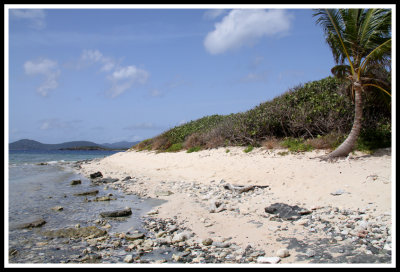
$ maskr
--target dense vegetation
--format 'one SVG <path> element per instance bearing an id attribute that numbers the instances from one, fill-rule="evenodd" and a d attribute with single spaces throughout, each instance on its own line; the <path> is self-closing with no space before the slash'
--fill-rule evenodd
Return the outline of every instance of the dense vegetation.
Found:
<path id="1" fill-rule="evenodd" d="M 153 138 L 145 140 L 134 146 L 133 149 L 140 150 L 156 150 L 162 152 L 175 152 L 185 149 L 189 152 L 194 152 L 203 149 L 227 146 L 247 146 L 246 152 L 250 152 L 252 147 L 263 146 L 268 148 L 285 147 L 293 151 L 305 151 L 317 148 L 335 148 L 345 139 L 351 128 L 354 117 L 354 103 L 351 96 L 343 86 L 343 82 L 336 78 L 329 77 L 324 79 L 307 83 L 293 88 L 270 101 L 265 102 L 245 112 L 227 115 L 214 115 L 201 118 L 173 128 Z M 391 108 L 389 103 L 372 92 L 366 92 L 365 96 L 363 126 L 357 149 L 370 150 L 391 145 Z"/>

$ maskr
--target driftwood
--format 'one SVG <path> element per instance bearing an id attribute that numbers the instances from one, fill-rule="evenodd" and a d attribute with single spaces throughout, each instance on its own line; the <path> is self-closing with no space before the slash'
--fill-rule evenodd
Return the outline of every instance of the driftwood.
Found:
<path id="1" fill-rule="evenodd" d="M 237 185 L 235 186 L 228 183 L 229 184 L 225 184 L 223 187 L 226 189 L 239 193 L 239 194 L 245 192 L 252 190 L 258 187 L 259 188 L 263 188 L 270 187 L 267 185 L 263 186 L 259 185 L 251 185 L 245 186 Z"/>

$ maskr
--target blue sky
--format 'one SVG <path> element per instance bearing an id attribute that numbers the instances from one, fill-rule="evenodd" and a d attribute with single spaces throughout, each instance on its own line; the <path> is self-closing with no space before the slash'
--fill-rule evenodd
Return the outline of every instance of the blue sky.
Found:
<path id="1" fill-rule="evenodd" d="M 324 39 L 321 27 L 315 24 L 311 9 L 304 7 L 287 8 L 267 5 L 254 8 L 243 6 L 198 6 L 194 8 L 138 8 L 134 5 L 122 8 L 83 9 L 78 6 L 66 9 L 59 9 L 55 6 L 27 9 L 8 5 L 8 16 L 8 131 L 9 143 L 24 138 L 36 140 L 45 143 L 57 143 L 79 140 L 87 140 L 99 143 L 123 141 L 136 141 L 155 136 L 172 127 L 207 115 L 243 112 L 265 101 L 270 100 L 297 85 L 329 76 L 334 62 L 331 52 Z"/>

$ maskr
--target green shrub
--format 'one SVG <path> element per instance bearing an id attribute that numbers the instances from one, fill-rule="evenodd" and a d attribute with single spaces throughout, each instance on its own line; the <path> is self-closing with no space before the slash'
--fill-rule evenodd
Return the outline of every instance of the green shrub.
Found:
<path id="1" fill-rule="evenodd" d="M 201 147 L 199 146 L 195 146 L 197 147 L 192 147 L 187 150 L 187 153 L 197 152 L 201 150 Z"/>
<path id="2" fill-rule="evenodd" d="M 254 148 L 252 145 L 248 145 L 250 146 L 247 146 L 247 148 L 243 150 L 246 154 L 247 153 L 251 152 Z"/>
<path id="3" fill-rule="evenodd" d="M 299 152 L 310 151 L 314 148 L 311 145 L 306 143 L 303 139 L 293 138 L 288 138 L 283 141 L 282 146 L 288 148 L 290 152 L 291 151 L 294 152 Z"/>
<path id="4" fill-rule="evenodd" d="M 323 79 L 306 83 L 295 87 L 283 94 L 269 101 L 264 102 L 247 111 L 228 115 L 211 115 L 174 127 L 151 139 L 146 140 L 133 147 L 139 150 L 154 150 L 165 151 L 195 148 L 196 147 L 207 148 L 226 147 L 231 145 L 238 146 L 259 146 L 269 139 L 284 140 L 288 148 L 294 151 L 306 151 L 315 148 L 336 148 L 350 131 L 354 120 L 354 104 L 350 95 L 343 87 L 343 82 L 333 77 L 328 77 Z M 359 148 L 373 148 L 391 145 L 391 108 L 384 99 L 379 99 L 375 92 L 365 91 L 363 95 L 364 106 Z M 268 146 L 274 146 L 272 141 Z"/>
<path id="5" fill-rule="evenodd" d="M 183 149 L 183 144 L 181 143 L 177 143 L 173 144 L 164 151 L 166 152 L 177 152 Z"/>

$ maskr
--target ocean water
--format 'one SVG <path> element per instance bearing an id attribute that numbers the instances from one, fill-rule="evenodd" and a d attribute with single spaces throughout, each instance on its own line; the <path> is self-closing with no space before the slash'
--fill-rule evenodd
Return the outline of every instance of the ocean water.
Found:
<path id="1" fill-rule="evenodd" d="M 37 244 L 48 240 L 42 235 L 42 231 L 73 227 L 78 224 L 82 227 L 96 225 L 95 220 L 102 218 L 98 215 L 102 212 L 131 207 L 133 214 L 125 220 L 109 222 L 112 226 L 107 232 L 123 232 L 135 230 L 142 230 L 142 224 L 140 217 L 156 206 L 163 202 L 158 199 L 141 199 L 134 195 L 126 195 L 119 190 L 103 188 L 105 186 L 94 186 L 89 179 L 77 173 L 73 168 L 73 164 L 77 161 L 106 157 L 117 152 L 114 151 L 75 151 L 59 150 L 55 151 L 9 151 L 8 180 L 8 191 L 4 193 L 8 203 L 8 242 L 9 248 L 19 252 L 9 259 L 10 263 L 56 263 L 68 260 L 72 254 L 80 254 L 82 250 L 78 246 L 70 247 L 63 245 L 60 250 L 59 246 L 40 248 L 40 256 L 33 249 L 37 248 Z M 117 200 L 97 202 L 85 200 L 85 196 L 75 196 L 74 194 L 88 191 L 90 190 L 99 190 L 98 195 L 94 197 L 112 194 Z M 22 224 L 38 218 L 43 218 L 47 223 L 38 228 L 26 229 L 18 228 Z M 79 185 L 70 185 L 71 180 L 80 179 L 83 183 Z M 63 206 L 62 211 L 53 211 L 54 206 Z"/>

